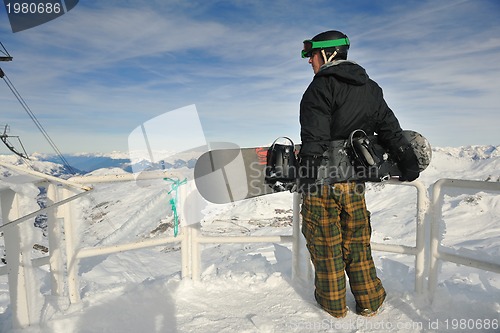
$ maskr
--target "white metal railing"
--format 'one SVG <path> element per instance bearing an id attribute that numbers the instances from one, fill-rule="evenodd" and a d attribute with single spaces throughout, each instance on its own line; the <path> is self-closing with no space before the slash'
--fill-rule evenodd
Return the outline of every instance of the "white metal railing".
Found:
<path id="1" fill-rule="evenodd" d="M 2 224 L 1 228 L 4 237 L 6 264 L 0 273 L 8 276 L 9 291 L 12 310 L 12 320 L 13 328 L 20 328 L 38 323 L 39 315 L 37 316 L 34 308 L 37 303 L 32 292 L 35 282 L 34 268 L 42 265 L 49 264 L 51 273 L 51 287 L 53 295 L 60 295 L 63 289 L 60 277 L 64 272 L 61 250 L 62 242 L 53 243 L 55 239 L 63 234 L 55 227 L 55 221 L 51 217 L 48 227 L 50 241 L 52 245 L 48 256 L 33 259 L 31 251 L 33 246 L 28 235 L 32 234 L 32 226 L 24 222 L 30 220 L 43 213 L 53 216 L 54 211 L 80 197 L 88 193 L 92 189 L 34 171 L 0 162 L 0 165 L 22 173 L 24 176 L 14 176 L 11 180 L 16 180 L 17 184 L 12 183 L 0 189 L 0 203 L 2 214 Z M 47 206 L 40 209 L 36 202 L 37 188 L 34 186 L 48 187 L 47 194 Z M 58 187 L 66 189 L 79 190 L 76 194 L 59 201 L 54 197 Z M 28 185 L 33 187 L 33 191 L 29 193 L 18 193 L 20 185 L 24 187 Z M 27 214 L 25 210 L 33 210 Z"/>
<path id="2" fill-rule="evenodd" d="M 191 236 L 191 242 L 190 246 L 192 255 L 191 259 L 192 267 L 191 271 L 193 280 L 199 280 L 201 276 L 201 244 L 243 243 L 292 243 L 292 279 L 303 275 L 303 268 L 300 264 L 300 258 L 306 246 L 300 246 L 303 240 L 300 236 L 300 196 L 296 191 L 293 195 L 293 207 L 292 230 L 292 235 L 260 236 L 208 236 L 202 235 L 199 224 L 190 228 Z"/>
<path id="3" fill-rule="evenodd" d="M 260 243 L 264 242 L 277 243 L 284 243 L 291 242 L 293 255 L 292 264 L 292 275 L 301 274 L 301 267 L 299 261 L 299 257 L 302 253 L 301 249 L 306 247 L 301 245 L 300 230 L 300 217 L 299 213 L 300 195 L 294 192 L 293 199 L 294 204 L 293 219 L 292 235 L 276 236 L 205 236 L 201 234 L 200 223 L 182 227 L 181 232 L 177 237 L 169 237 L 133 243 L 108 246 L 96 248 L 74 248 L 73 244 L 67 245 L 76 252 L 75 259 L 79 259 L 106 254 L 121 252 L 136 249 L 168 244 L 169 243 L 181 242 L 182 278 L 191 278 L 195 280 L 199 280 L 201 276 L 201 253 L 200 244 L 218 243 Z M 109 183 L 135 180 L 135 176 L 131 174 L 124 174 L 117 176 L 113 175 L 93 177 L 79 177 L 71 178 L 71 181 L 79 183 Z M 149 173 L 143 173 L 140 179 L 153 179 L 166 176 L 165 172 L 160 172 L 156 171 Z M 179 201 L 182 206 L 189 193 L 187 193 L 186 186 L 181 186 L 179 189 Z M 77 289 L 78 282 L 76 275 L 68 282 L 73 285 L 71 289 Z M 79 300 L 78 295 L 70 293 L 70 298 L 71 302 L 76 302 Z M 181 224 L 184 217 L 180 216 Z M 190 207 L 190 209 L 197 209 L 197 207 Z"/>
<path id="4" fill-rule="evenodd" d="M 80 300 L 78 277 L 78 264 L 80 259 L 172 243 L 181 243 L 181 270 L 183 278 L 199 279 L 201 274 L 201 244 L 270 242 L 275 243 L 292 243 L 292 277 L 303 277 L 304 267 L 311 268 L 310 263 L 301 262 L 301 258 L 309 258 L 300 231 L 300 194 L 293 193 L 293 212 L 292 235 L 274 236 L 206 236 L 201 234 L 200 223 L 181 227 L 178 237 L 166 237 L 132 243 L 98 247 L 80 247 L 75 243 L 74 212 L 73 200 L 89 192 L 91 188 L 81 185 L 88 183 L 108 183 L 137 180 L 132 174 L 73 178 L 67 181 L 58 182 L 58 178 L 36 173 L 47 188 L 47 207 L 22 216 L 15 200 L 21 195 L 8 188 L 1 191 L 1 205 L 4 231 L 13 233 L 5 236 L 7 259 L 7 266 L 0 270 L 0 274 L 9 274 L 9 290 L 13 307 L 13 327 L 18 328 L 37 323 L 36 319 L 31 312 L 29 304 L 33 303 L 27 290 L 26 267 L 33 267 L 46 264 L 50 265 L 51 292 L 53 296 L 67 297 L 72 304 Z M 410 246 L 372 243 L 372 250 L 415 255 L 415 292 L 422 293 L 425 277 L 425 259 L 428 252 L 426 246 L 429 242 L 425 232 L 425 228 L 429 202 L 426 189 L 420 181 L 410 183 L 395 181 L 389 181 L 384 184 L 394 185 L 413 186 L 417 191 L 416 245 Z M 455 255 L 443 252 L 439 245 L 438 221 L 441 217 L 436 207 L 441 208 L 441 187 L 445 185 L 457 186 L 462 181 L 452 180 L 440 180 L 434 185 L 433 198 L 430 207 L 434 209 L 430 246 L 429 290 L 433 290 L 437 279 L 436 260 L 447 260 L 463 264 L 472 263 L 476 267 L 500 272 L 498 265 L 492 266 L 488 263 L 473 259 L 457 259 Z M 43 212 L 47 212 L 48 220 L 49 256 L 32 260 L 28 257 L 30 252 L 20 250 L 23 228 L 32 228 L 29 224 L 21 223 Z M 478 188 L 499 189 L 499 183 L 476 182 L 466 182 Z M 141 179 L 152 179 L 173 175 L 162 171 L 141 174 Z M 186 186 L 180 186 L 179 191 L 179 203 L 183 205 L 183 198 L 187 198 Z M 69 287 L 65 296 L 65 281 Z M 62 230 L 64 225 L 64 238 Z"/>
<path id="5" fill-rule="evenodd" d="M 68 296 L 70 303 L 75 303 L 80 300 L 78 270 L 79 259 L 162 245 L 170 243 L 181 242 L 181 262 L 182 277 L 198 280 L 201 275 L 201 245 L 212 243 L 253 243 L 260 242 L 283 243 L 292 242 L 292 272 L 293 278 L 300 276 L 304 277 L 304 267 L 311 268 L 310 264 L 301 263 L 300 258 L 308 258 L 304 240 L 300 233 L 300 194 L 294 193 L 293 197 L 293 218 L 292 235 L 276 236 L 229 236 L 222 237 L 202 235 L 198 224 L 181 228 L 181 233 L 176 237 L 168 237 L 132 243 L 90 248 L 79 248 L 75 243 L 76 236 L 73 228 L 74 214 L 72 205 L 61 206 L 80 195 L 72 195 L 72 189 L 66 187 L 60 188 L 50 183 L 47 191 L 48 207 L 36 212 L 14 220 L 18 223 L 34 217 L 43 211 L 48 211 L 48 231 L 50 252 L 48 257 L 37 260 L 39 264 L 50 264 L 50 270 L 53 296 L 64 296 L 64 282 L 67 278 Z M 422 259 L 423 251 L 421 239 L 424 214 L 424 203 L 426 202 L 425 189 L 421 183 L 415 182 L 410 184 L 397 182 L 391 184 L 415 186 L 418 190 L 417 209 L 417 247 L 382 244 L 374 244 L 374 250 L 415 255 L 416 259 L 416 291 L 420 292 L 423 279 Z M 111 175 L 107 176 L 73 178 L 66 184 L 85 183 L 109 183 L 135 180 L 134 175 Z M 30 309 L 14 309 L 15 317 L 22 318 L 14 323 L 14 327 L 22 327 L 35 323 L 30 316 Z M 141 175 L 141 179 L 151 179 L 167 176 L 164 172 Z M 185 188 L 180 186 L 180 198 L 186 197 Z M 64 244 L 66 255 L 66 266 L 63 262 L 62 250 Z M 17 298 L 23 297 L 19 290 L 11 290 L 11 294 L 15 292 Z M 62 240 L 61 225 L 64 224 L 65 236 Z"/>
<path id="6" fill-rule="evenodd" d="M 78 263 L 80 259 L 146 248 L 165 245 L 172 243 L 181 243 L 181 274 L 183 278 L 187 277 L 191 277 L 191 250 L 190 241 L 191 233 L 188 227 L 185 226 L 180 228 L 181 232 L 175 237 L 165 237 L 146 240 L 130 243 L 88 248 L 78 247 L 76 243 L 71 239 L 66 239 L 66 245 L 68 254 L 68 279 L 69 299 L 71 303 L 75 303 L 80 300 L 79 287 L 79 282 L 77 272 Z M 135 174 L 106 175 L 102 176 L 72 177 L 70 181 L 81 184 L 88 184 L 109 183 L 161 179 L 165 177 L 172 177 L 173 173 L 169 171 L 155 170 L 140 173 L 139 176 Z M 179 189 L 180 204 L 186 196 L 186 189 L 182 185 Z M 182 224 L 182 216 L 180 221 Z"/>
<path id="7" fill-rule="evenodd" d="M 439 261 L 445 261 L 489 271 L 500 273 L 500 264 L 473 258 L 453 253 L 452 249 L 444 247 L 441 243 L 440 224 L 442 217 L 443 194 L 442 189 L 446 187 L 484 190 L 489 191 L 500 191 L 500 182 L 492 182 L 451 179 L 440 179 L 434 184 L 432 192 L 432 204 L 433 216 L 430 235 L 430 249 L 429 276 L 428 288 L 431 296 L 433 295 L 438 283 Z"/>
<path id="8" fill-rule="evenodd" d="M 199 279 L 201 272 L 200 268 L 201 264 L 200 244 L 206 244 L 235 243 L 251 243 L 264 242 L 281 243 L 292 242 L 292 280 L 299 277 L 304 279 L 310 272 L 309 270 L 311 266 L 300 262 L 300 258 L 308 258 L 304 240 L 300 232 L 300 195 L 294 192 L 293 201 L 293 213 L 292 236 L 202 236 L 199 228 L 192 228 L 192 236 L 191 240 L 192 254 L 192 275 L 193 279 Z M 425 277 L 424 273 L 425 269 L 425 222 L 427 209 L 429 201 L 426 188 L 420 181 L 415 181 L 410 183 L 391 180 L 383 184 L 396 185 L 411 186 L 416 188 L 417 192 L 416 246 L 410 246 L 387 244 L 372 243 L 372 250 L 394 253 L 411 255 L 415 256 L 415 291 L 420 294 L 423 293 Z"/>
<path id="9" fill-rule="evenodd" d="M 417 192 L 417 200 L 416 204 L 417 208 L 416 223 L 416 241 L 415 246 L 410 246 L 372 243 L 372 249 L 376 251 L 381 251 L 394 253 L 411 255 L 415 256 L 415 292 L 420 294 L 423 293 L 425 277 L 424 273 L 425 269 L 425 260 L 426 256 L 425 245 L 425 225 L 427 209 L 429 205 L 429 201 L 426 189 L 422 182 L 418 181 L 408 182 L 401 182 L 397 180 L 391 180 L 383 183 L 386 184 L 410 186 L 416 187 Z"/>

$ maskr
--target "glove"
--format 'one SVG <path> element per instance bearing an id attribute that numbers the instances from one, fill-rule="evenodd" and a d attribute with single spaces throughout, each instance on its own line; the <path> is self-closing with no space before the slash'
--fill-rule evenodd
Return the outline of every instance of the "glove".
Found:
<path id="1" fill-rule="evenodd" d="M 299 159 L 299 170 L 298 174 L 300 179 L 308 178 L 316 181 L 318 174 L 319 167 L 321 166 L 323 158 L 322 156 L 300 156 Z"/>
<path id="2" fill-rule="evenodd" d="M 323 158 L 322 156 L 312 156 L 299 156 L 299 170 L 298 174 L 299 176 L 298 183 L 298 187 L 297 191 L 300 193 L 305 193 L 316 192 L 318 189 L 317 180 L 319 167 L 321 166 Z"/>
<path id="3" fill-rule="evenodd" d="M 402 174 L 399 178 L 400 181 L 413 181 L 418 178 L 420 173 L 418 160 L 413 150 L 410 145 L 406 145 L 399 148 L 396 154 L 397 163 L 400 170 L 401 170 Z"/>

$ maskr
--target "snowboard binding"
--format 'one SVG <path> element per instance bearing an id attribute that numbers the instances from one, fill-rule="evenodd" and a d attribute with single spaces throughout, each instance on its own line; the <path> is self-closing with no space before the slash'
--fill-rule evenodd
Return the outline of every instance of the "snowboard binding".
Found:
<path id="1" fill-rule="evenodd" d="M 349 137 L 347 141 L 347 150 L 350 155 L 354 165 L 360 165 L 364 167 L 373 167 L 379 165 L 381 161 L 375 152 L 374 148 L 367 134 L 362 130 L 359 129 L 352 132 Z"/>
<path id="2" fill-rule="evenodd" d="M 292 140 L 287 137 L 280 137 L 276 139 L 268 150 L 267 155 L 267 160 L 265 172 L 265 181 L 273 190 L 278 192 L 292 189 L 296 182 L 298 171 L 298 161 L 295 152 L 295 146 Z M 281 139 L 285 139 L 288 142 L 284 144 L 277 142 Z"/>
<path id="3" fill-rule="evenodd" d="M 358 129 L 351 133 L 345 143 L 346 151 L 351 161 L 351 165 L 355 171 L 356 176 L 359 180 L 366 181 L 379 182 L 388 180 L 391 176 L 388 168 L 390 167 L 387 163 L 384 153 L 385 152 L 380 150 L 366 133 L 365 131 Z"/>

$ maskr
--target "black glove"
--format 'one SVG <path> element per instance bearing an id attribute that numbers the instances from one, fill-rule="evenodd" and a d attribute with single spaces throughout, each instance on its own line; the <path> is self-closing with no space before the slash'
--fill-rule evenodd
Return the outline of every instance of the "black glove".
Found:
<path id="1" fill-rule="evenodd" d="M 322 156 L 312 156 L 299 156 L 299 170 L 298 189 L 297 189 L 299 193 L 309 193 L 318 191 L 317 180 L 319 167 L 321 166 L 323 158 Z"/>
<path id="2" fill-rule="evenodd" d="M 318 176 L 318 170 L 321 165 L 323 158 L 322 156 L 299 156 L 299 172 L 298 174 L 300 179 L 308 178 L 309 179 L 316 180 Z"/>
<path id="3" fill-rule="evenodd" d="M 397 151 L 396 158 L 398 166 L 402 173 L 402 174 L 399 178 L 400 181 L 413 181 L 418 178 L 420 173 L 418 160 L 413 150 L 410 145 L 400 147 Z"/>

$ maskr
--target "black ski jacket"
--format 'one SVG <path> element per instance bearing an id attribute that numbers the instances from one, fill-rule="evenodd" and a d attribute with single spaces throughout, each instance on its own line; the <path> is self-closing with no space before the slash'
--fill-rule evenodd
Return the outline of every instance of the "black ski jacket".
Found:
<path id="1" fill-rule="evenodd" d="M 402 146 L 407 145 L 408 141 L 402 136 L 402 130 L 396 117 L 384 100 L 382 90 L 377 83 L 369 78 L 364 68 L 354 62 L 341 60 L 325 65 L 315 76 L 313 80 L 303 95 L 300 105 L 301 138 L 302 144 L 299 157 L 320 156 L 327 150 L 329 141 L 347 139 L 350 133 L 357 129 L 362 129 L 369 135 L 377 134 L 381 144 L 391 151 L 395 151 Z"/>

